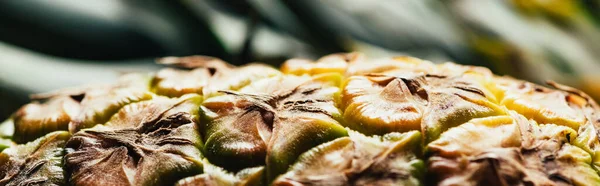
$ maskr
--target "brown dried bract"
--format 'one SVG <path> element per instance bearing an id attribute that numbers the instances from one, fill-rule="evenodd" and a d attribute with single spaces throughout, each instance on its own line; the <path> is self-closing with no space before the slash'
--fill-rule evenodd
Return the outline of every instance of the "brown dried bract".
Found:
<path id="1" fill-rule="evenodd" d="M 74 134 L 67 144 L 69 152 L 65 157 L 65 165 L 70 183 L 76 185 L 163 185 L 172 184 L 181 178 L 201 173 L 201 154 L 199 148 L 202 144 L 200 135 L 197 131 L 195 112 L 202 98 L 193 96 L 176 99 L 159 98 L 146 102 L 136 103 L 123 110 L 104 126 L 100 125 Z M 145 104 L 136 108 L 135 104 Z"/>
<path id="2" fill-rule="evenodd" d="M 290 168 L 290 171 L 278 178 L 272 185 L 334 185 L 338 186 L 347 185 L 420 185 L 420 180 L 424 170 L 423 162 L 417 158 L 420 153 L 421 135 L 416 131 L 404 133 L 391 133 L 381 136 L 367 137 L 357 133 L 351 133 L 349 137 L 344 137 L 321 145 L 303 154 L 295 165 Z"/>
<path id="3" fill-rule="evenodd" d="M 600 178 L 591 166 L 591 158 L 590 154 L 572 144 L 576 132 L 568 127 L 550 124 L 538 125 L 513 112 L 512 117 L 500 116 L 493 118 L 478 119 L 449 130 L 441 136 L 439 140 L 430 143 L 428 147 L 434 155 L 429 160 L 429 170 L 439 181 L 438 185 L 475 184 L 504 185 L 586 185 L 590 183 L 600 183 Z"/>

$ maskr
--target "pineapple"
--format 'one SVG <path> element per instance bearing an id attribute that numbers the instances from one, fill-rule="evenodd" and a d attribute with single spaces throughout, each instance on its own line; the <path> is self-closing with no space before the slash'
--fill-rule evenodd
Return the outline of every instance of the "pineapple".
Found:
<path id="1" fill-rule="evenodd" d="M 24 106 L 0 126 L 0 185 L 222 185 L 226 186 L 247 185 L 481 185 L 600 185 L 600 144 L 598 132 L 600 125 L 600 107 L 586 94 L 578 90 L 549 81 L 549 88 L 508 77 L 495 76 L 487 68 L 459 65 L 451 63 L 437 64 L 411 57 L 369 59 L 360 53 L 330 54 L 316 61 L 301 59 L 290 59 L 278 70 L 266 65 L 252 64 L 236 67 L 215 58 L 200 56 L 163 58 L 158 62 L 170 66 L 154 74 L 130 74 L 111 85 L 98 85 L 67 89 L 33 96 L 34 102 Z"/>

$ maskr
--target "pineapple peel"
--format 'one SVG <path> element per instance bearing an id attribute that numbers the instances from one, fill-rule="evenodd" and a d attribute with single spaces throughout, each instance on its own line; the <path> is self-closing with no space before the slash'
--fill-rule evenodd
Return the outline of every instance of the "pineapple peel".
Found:
<path id="1" fill-rule="evenodd" d="M 289 59 L 278 69 L 257 63 L 236 67 L 214 57 L 200 56 L 160 58 L 158 63 L 170 66 L 154 74 L 132 74 L 124 76 L 112 85 L 92 85 L 30 96 L 36 101 L 24 106 L 0 125 L 0 170 L 0 185 L 40 184 L 45 185 L 249 185 L 484 185 L 600 185 L 600 106 L 586 94 L 576 89 L 553 82 L 548 82 L 549 88 L 508 77 L 495 76 L 489 69 L 450 63 L 436 64 L 416 58 L 404 56 L 391 58 L 371 59 L 360 53 L 339 53 L 325 56 L 315 61 L 304 59 Z"/>

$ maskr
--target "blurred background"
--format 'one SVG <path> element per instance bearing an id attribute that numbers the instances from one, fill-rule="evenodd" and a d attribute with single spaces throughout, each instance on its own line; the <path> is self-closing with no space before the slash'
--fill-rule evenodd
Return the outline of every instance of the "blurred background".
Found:
<path id="1" fill-rule="evenodd" d="M 452 61 L 463 64 L 486 66 L 496 73 L 525 79 L 541 84 L 547 80 L 552 80 L 582 89 L 596 98 L 600 97 L 600 0 L 328 0 L 88 0 L 0 0 L 0 120 L 5 119 L 19 107 L 29 101 L 28 95 L 82 84 L 112 82 L 122 73 L 154 71 L 160 67 L 153 62 L 155 58 L 163 56 L 206 55 L 218 57 L 237 65 L 258 61 L 276 65 L 291 57 L 315 59 L 328 53 L 359 51 L 371 57 L 381 57 L 397 55 L 410 55 L 438 62 Z"/>

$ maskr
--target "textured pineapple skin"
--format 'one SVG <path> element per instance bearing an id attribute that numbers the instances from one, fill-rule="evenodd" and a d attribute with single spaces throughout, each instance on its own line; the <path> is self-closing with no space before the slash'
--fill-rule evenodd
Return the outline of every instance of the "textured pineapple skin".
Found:
<path id="1" fill-rule="evenodd" d="M 370 59 L 358 52 L 325 56 L 315 61 L 303 59 L 289 59 L 278 69 L 258 63 L 235 67 L 218 59 L 204 56 L 160 58 L 159 63 L 170 66 L 154 74 L 129 74 L 110 85 L 92 85 L 33 95 L 33 102 L 24 106 L 0 126 L 0 185 L 283 185 L 600 185 L 600 144 L 598 132 L 600 125 L 600 106 L 584 92 L 549 81 L 549 88 L 508 77 L 496 76 L 485 68 L 448 63 L 438 64 L 410 57 Z"/>

